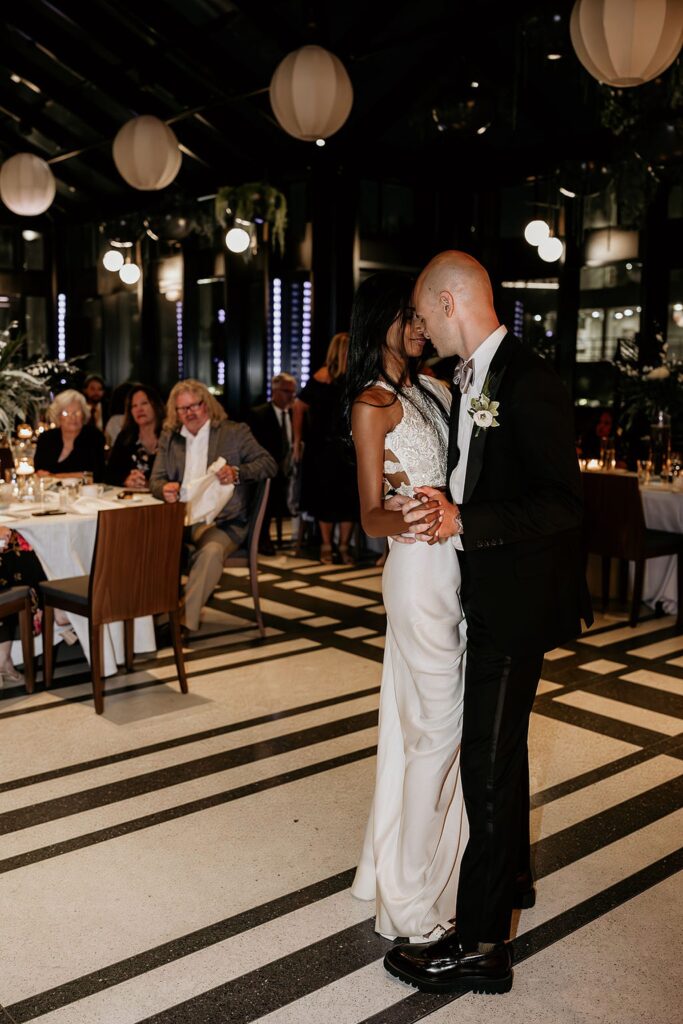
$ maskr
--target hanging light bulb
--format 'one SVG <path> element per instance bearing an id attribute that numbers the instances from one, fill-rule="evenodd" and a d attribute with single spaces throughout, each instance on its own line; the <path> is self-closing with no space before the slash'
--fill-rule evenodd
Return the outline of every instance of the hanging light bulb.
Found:
<path id="1" fill-rule="evenodd" d="M 103 258 L 103 265 L 108 271 L 115 272 L 120 271 L 124 264 L 124 258 L 122 253 L 115 249 L 110 249 L 105 254 Z"/>
<path id="2" fill-rule="evenodd" d="M 141 275 L 140 267 L 134 263 L 126 263 L 119 269 L 119 276 L 122 281 L 127 284 L 133 284 L 137 283 Z"/>
<path id="3" fill-rule="evenodd" d="M 529 222 L 524 229 L 524 235 L 525 239 L 530 245 L 537 246 L 550 236 L 550 229 L 548 224 L 543 220 L 537 219 Z"/>
<path id="4" fill-rule="evenodd" d="M 543 261 L 551 263 L 560 259 L 564 250 L 563 242 L 558 237 L 548 237 L 540 242 L 538 246 L 538 255 Z"/>
<path id="5" fill-rule="evenodd" d="M 249 232 L 242 227 L 233 227 L 226 233 L 225 240 L 227 248 L 234 253 L 242 253 L 246 251 L 250 245 L 251 239 Z"/>

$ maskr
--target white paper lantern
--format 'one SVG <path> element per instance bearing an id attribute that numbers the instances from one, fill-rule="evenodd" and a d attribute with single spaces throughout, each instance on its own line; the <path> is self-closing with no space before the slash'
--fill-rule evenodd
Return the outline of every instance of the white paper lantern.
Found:
<path id="1" fill-rule="evenodd" d="M 52 203 L 56 192 L 56 184 L 54 176 L 48 164 L 36 155 L 28 153 L 19 153 L 6 160 L 0 169 L 0 196 L 7 207 L 16 214 L 23 216 L 34 216 L 44 213 Z"/>
<path id="2" fill-rule="evenodd" d="M 308 141 L 324 140 L 340 129 L 349 116 L 353 102 L 353 88 L 345 67 L 336 56 L 323 48 L 315 45 L 307 45 L 289 54 L 277 67 L 270 83 L 270 102 L 276 118 L 283 129 L 291 135 L 301 140 Z"/>
<path id="3" fill-rule="evenodd" d="M 538 246 L 538 255 L 544 261 L 549 263 L 558 261 L 563 254 L 564 248 L 562 241 L 556 237 L 549 237 L 540 242 Z"/>
<path id="4" fill-rule="evenodd" d="M 175 134 L 165 123 L 152 115 L 142 115 L 126 123 L 118 132 L 113 143 L 113 158 L 118 171 L 127 183 L 138 190 L 150 191 L 164 189 L 176 178 L 181 165 L 182 157 Z"/>
<path id="5" fill-rule="evenodd" d="M 127 284 L 136 284 L 140 278 L 141 274 L 139 266 L 134 263 L 125 263 L 119 271 L 119 276 L 122 281 Z"/>
<path id="6" fill-rule="evenodd" d="M 591 75 L 602 83 L 615 87 L 631 87 L 640 85 L 655 78 L 669 67 L 679 53 L 683 40 L 683 0 L 576 0 L 570 19 L 570 35 L 578 58 Z"/>
<path id="7" fill-rule="evenodd" d="M 121 252 L 115 249 L 110 249 L 105 254 L 103 258 L 103 264 L 106 269 L 112 272 L 118 272 L 124 266 L 124 258 Z"/>
<path id="8" fill-rule="evenodd" d="M 524 232 L 525 239 L 530 245 L 537 246 L 544 240 L 548 238 L 550 233 L 549 225 L 543 220 L 537 219 L 529 222 L 526 226 Z"/>
<path id="9" fill-rule="evenodd" d="M 242 253 L 247 250 L 251 242 L 251 237 L 248 231 L 242 227 L 233 227 L 226 233 L 225 240 L 227 248 L 234 253 Z"/>

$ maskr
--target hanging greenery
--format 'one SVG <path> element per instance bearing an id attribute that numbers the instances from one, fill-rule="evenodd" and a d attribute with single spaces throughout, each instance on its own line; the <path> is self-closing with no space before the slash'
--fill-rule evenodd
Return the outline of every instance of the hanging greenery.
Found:
<path id="1" fill-rule="evenodd" d="M 287 223 L 287 202 L 284 194 L 269 184 L 260 182 L 252 182 L 237 186 L 225 186 L 219 189 L 215 201 L 215 219 L 224 227 L 230 226 L 233 218 L 264 226 L 264 240 L 268 239 L 268 227 L 272 229 L 273 245 L 277 245 L 281 254 L 284 254 L 285 230 Z"/>
<path id="2" fill-rule="evenodd" d="M 40 358 L 21 363 L 19 359 L 19 354 L 27 339 L 25 335 L 11 339 L 9 331 L 5 331 L 0 334 L 0 433 L 11 434 L 17 420 L 36 423 L 39 417 L 40 409 L 50 401 L 50 386 L 56 378 L 73 375 L 77 368 L 75 362 Z"/>

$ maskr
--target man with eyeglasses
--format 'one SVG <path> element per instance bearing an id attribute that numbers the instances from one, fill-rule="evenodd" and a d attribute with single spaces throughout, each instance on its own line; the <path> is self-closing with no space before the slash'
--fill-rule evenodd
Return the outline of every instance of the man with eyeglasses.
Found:
<path id="1" fill-rule="evenodd" d="M 278 543 L 281 543 L 281 519 L 290 515 L 288 504 L 288 492 L 293 466 L 293 440 L 291 411 L 296 400 L 297 380 L 291 374 L 283 372 L 273 377 L 271 384 L 271 401 L 254 407 L 249 414 L 248 422 L 256 439 L 274 458 L 278 465 L 278 472 L 272 484 L 266 513 L 259 540 L 259 552 L 265 555 L 275 555 L 275 550 L 270 535 L 270 524 L 274 517 L 278 522 Z"/>
<path id="2" fill-rule="evenodd" d="M 191 483 L 207 475 L 208 468 L 219 458 L 225 459 L 225 464 L 216 474 L 219 484 L 226 486 L 234 484 L 234 488 L 226 492 L 226 502 L 215 517 L 211 508 L 188 528 L 193 551 L 185 593 L 183 624 L 189 632 L 199 629 L 201 611 L 221 577 L 225 558 L 240 547 L 248 534 L 249 488 L 244 485 L 275 476 L 277 471 L 275 460 L 255 439 L 247 425 L 230 421 L 216 399 L 201 382 L 188 379 L 177 383 L 169 395 L 166 418 L 150 480 L 150 490 L 155 497 L 170 502 L 186 500 Z"/>

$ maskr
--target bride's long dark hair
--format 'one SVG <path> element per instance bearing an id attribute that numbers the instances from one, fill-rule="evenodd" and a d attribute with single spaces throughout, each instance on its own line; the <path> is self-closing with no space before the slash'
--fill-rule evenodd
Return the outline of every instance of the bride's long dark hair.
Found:
<path id="1" fill-rule="evenodd" d="M 378 380 L 386 382 L 394 392 L 394 402 L 400 396 L 410 402 L 424 415 L 407 388 L 416 388 L 434 407 L 444 420 L 448 421 L 448 412 L 435 395 L 423 385 L 418 376 L 419 359 L 409 357 L 403 348 L 404 329 L 413 314 L 411 299 L 414 281 L 409 275 L 396 272 L 379 272 L 366 279 L 357 290 L 352 309 L 347 371 L 347 408 L 349 420 L 352 407 L 364 390 Z M 388 330 L 395 323 L 399 326 L 401 347 L 405 358 L 404 368 L 399 378 L 395 379 L 384 369 L 388 349 L 386 339 Z"/>

